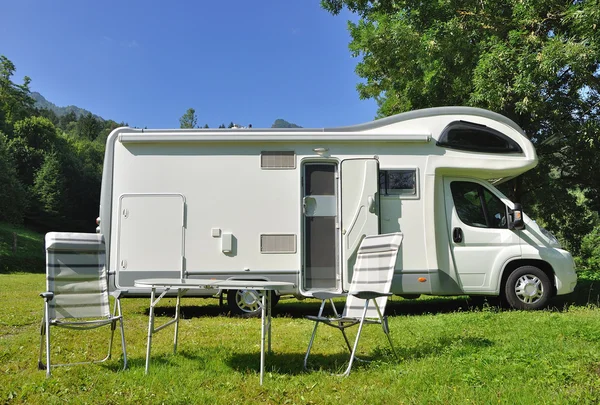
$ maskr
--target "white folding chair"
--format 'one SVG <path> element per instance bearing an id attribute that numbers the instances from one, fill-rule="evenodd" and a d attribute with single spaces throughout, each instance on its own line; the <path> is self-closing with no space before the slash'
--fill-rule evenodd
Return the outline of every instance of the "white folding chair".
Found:
<path id="1" fill-rule="evenodd" d="M 107 274 L 105 266 L 105 244 L 103 235 L 82 233 L 59 233 L 54 232 L 46 234 L 46 274 L 47 290 L 39 295 L 45 299 L 44 314 L 42 321 L 38 367 L 46 370 L 46 375 L 51 376 L 51 367 L 103 362 L 111 358 L 112 345 L 117 322 L 120 323 L 124 370 L 127 366 L 127 360 L 123 321 L 119 293 L 115 292 L 115 302 L 112 315 L 110 309 Z M 50 327 L 55 326 L 77 330 L 85 330 L 100 327 L 110 324 L 111 330 L 107 356 L 100 360 L 84 361 L 72 363 L 51 364 L 50 354 L 51 350 Z M 42 362 L 45 335 L 46 365 Z"/>
<path id="2" fill-rule="evenodd" d="M 356 358 L 356 352 L 364 323 L 365 324 L 380 323 L 395 356 L 395 349 L 389 334 L 389 329 L 387 319 L 384 315 L 387 298 L 392 295 L 390 292 L 397 255 L 403 238 L 402 232 L 380 235 L 366 236 L 359 247 L 358 253 L 351 284 L 347 295 L 327 293 L 315 293 L 313 297 L 320 298 L 322 302 L 317 316 L 310 316 L 306 318 L 316 322 L 313 331 L 304 360 L 304 369 L 308 367 L 308 358 L 316 336 L 317 328 L 320 323 L 339 329 L 342 333 L 347 346 L 351 354 L 348 366 L 342 375 L 346 376 L 350 374 L 353 362 Z M 332 299 L 339 296 L 347 296 L 346 302 L 343 313 L 339 316 Z M 354 344 L 352 347 L 344 329 L 358 325 L 358 329 Z M 327 301 L 331 303 L 333 310 L 334 316 L 329 318 L 322 315 Z"/>

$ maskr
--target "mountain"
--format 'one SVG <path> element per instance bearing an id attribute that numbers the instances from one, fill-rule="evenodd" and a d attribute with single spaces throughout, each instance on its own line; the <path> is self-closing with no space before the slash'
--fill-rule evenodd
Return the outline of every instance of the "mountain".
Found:
<path id="1" fill-rule="evenodd" d="M 79 118 L 84 115 L 91 114 L 97 119 L 104 121 L 104 119 L 97 115 L 93 114 L 89 111 L 79 107 L 71 105 L 64 107 L 59 107 L 45 99 L 40 93 L 36 92 L 31 92 L 31 96 L 35 101 L 35 107 L 40 108 L 47 109 L 52 111 L 59 117 L 63 116 L 69 113 L 74 112 L 77 118 Z"/>
<path id="2" fill-rule="evenodd" d="M 276 119 L 274 123 L 272 124 L 271 128 L 302 128 L 302 127 L 296 124 L 288 122 L 288 121 L 281 119 Z"/>

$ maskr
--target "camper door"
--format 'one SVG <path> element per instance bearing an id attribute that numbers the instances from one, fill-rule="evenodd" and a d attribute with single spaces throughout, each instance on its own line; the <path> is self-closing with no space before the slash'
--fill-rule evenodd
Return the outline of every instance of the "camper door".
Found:
<path id="1" fill-rule="evenodd" d="M 379 234 L 378 168 L 378 161 L 374 159 L 349 159 L 341 162 L 341 185 L 342 239 L 342 261 L 344 269 L 343 286 L 344 290 L 348 290 L 351 280 L 357 252 L 361 242 L 366 235 L 375 235 Z"/>
<path id="2" fill-rule="evenodd" d="M 520 257 L 520 239 L 517 231 L 508 228 L 508 210 L 504 202 L 481 182 L 470 179 L 444 177 L 444 190 L 446 205 L 446 212 L 450 243 L 456 271 L 464 292 L 478 292 L 490 289 L 492 271 L 512 256 Z"/>
<path id="3" fill-rule="evenodd" d="M 334 161 L 322 162 L 306 162 L 303 166 L 302 220 L 303 236 L 303 262 L 302 289 L 306 291 L 340 291 L 349 287 L 358 247 L 365 235 L 379 234 L 378 207 L 377 193 L 378 189 L 378 162 L 374 159 L 349 159 L 341 162 L 338 176 L 338 163 Z"/>
<path id="4" fill-rule="evenodd" d="M 136 279 L 143 278 L 183 277 L 184 265 L 185 209 L 185 197 L 180 194 L 122 194 L 119 199 L 117 245 L 117 258 L 116 283 L 118 288 L 126 288 L 133 287 Z"/>

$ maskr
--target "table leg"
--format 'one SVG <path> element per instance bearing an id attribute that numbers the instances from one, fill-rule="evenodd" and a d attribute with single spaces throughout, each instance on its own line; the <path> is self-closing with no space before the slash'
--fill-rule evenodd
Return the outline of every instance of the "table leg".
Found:
<path id="1" fill-rule="evenodd" d="M 262 294 L 261 317 L 261 343 L 260 366 L 260 385 L 264 384 L 263 383 L 264 369 L 265 355 L 265 347 L 266 327 L 266 323 L 267 301 L 266 294 Z"/>
<path id="2" fill-rule="evenodd" d="M 149 322 L 147 340 L 146 360 L 145 369 L 145 374 L 148 374 L 149 370 L 150 355 L 151 349 L 152 335 L 154 328 L 154 306 L 155 292 L 155 288 L 152 288 L 150 301 L 149 318 Z"/>
<path id="3" fill-rule="evenodd" d="M 267 317 L 268 339 L 268 353 L 272 353 L 271 342 L 271 311 L 272 299 L 271 294 L 274 294 L 274 291 L 264 291 L 266 297 L 267 295 Z"/>
<path id="4" fill-rule="evenodd" d="M 184 290 L 178 289 L 178 291 L 176 303 L 175 322 L 174 343 L 173 353 L 175 354 L 177 350 L 178 336 L 178 330 L 180 314 L 180 304 L 182 292 Z"/>

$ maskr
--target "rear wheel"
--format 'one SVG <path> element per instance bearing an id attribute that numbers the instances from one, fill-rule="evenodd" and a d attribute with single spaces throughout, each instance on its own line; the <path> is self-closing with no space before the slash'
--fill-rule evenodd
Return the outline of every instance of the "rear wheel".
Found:
<path id="1" fill-rule="evenodd" d="M 508 277 L 504 290 L 504 297 L 508 303 L 512 308 L 530 310 L 543 308 L 548 302 L 552 294 L 552 284 L 547 274 L 540 269 L 534 266 L 523 266 L 514 270 Z"/>
<path id="2" fill-rule="evenodd" d="M 259 317 L 261 314 L 260 304 L 263 295 L 261 292 L 254 290 L 227 290 L 227 298 L 228 306 L 232 314 L 244 317 Z M 279 300 L 279 296 L 275 292 L 271 291 L 271 309 L 275 306 Z"/>

